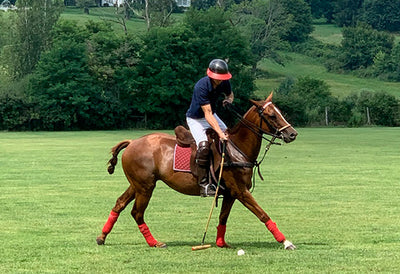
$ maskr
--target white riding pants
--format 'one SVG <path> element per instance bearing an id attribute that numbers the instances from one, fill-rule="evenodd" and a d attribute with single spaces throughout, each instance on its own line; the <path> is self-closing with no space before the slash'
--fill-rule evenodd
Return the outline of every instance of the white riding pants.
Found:
<path id="1" fill-rule="evenodd" d="M 209 123 L 207 122 L 205 118 L 194 119 L 186 116 L 186 120 L 192 135 L 195 140 L 197 147 L 198 147 L 200 142 L 204 141 L 208 141 L 207 140 L 206 130 L 211 127 Z M 219 125 L 219 126 L 223 132 L 224 131 L 228 128 L 227 127 L 224 122 L 220 119 L 216 113 L 213 114 Z"/>

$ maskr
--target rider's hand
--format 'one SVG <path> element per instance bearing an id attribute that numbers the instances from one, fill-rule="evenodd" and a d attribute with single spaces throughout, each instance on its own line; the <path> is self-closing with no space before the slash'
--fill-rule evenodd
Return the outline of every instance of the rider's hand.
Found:
<path id="1" fill-rule="evenodd" d="M 223 107 L 225 107 L 225 108 L 231 105 L 232 104 L 232 100 L 229 98 L 225 99 L 224 99 L 222 103 Z"/>
<path id="2" fill-rule="evenodd" d="M 227 133 L 222 132 L 218 134 L 220 135 L 219 136 L 220 140 L 225 141 L 227 141 L 229 136 Z"/>

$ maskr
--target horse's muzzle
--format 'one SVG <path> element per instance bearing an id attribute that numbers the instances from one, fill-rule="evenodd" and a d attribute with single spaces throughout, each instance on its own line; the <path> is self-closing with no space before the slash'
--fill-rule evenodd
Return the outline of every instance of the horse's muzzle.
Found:
<path id="1" fill-rule="evenodd" d="M 291 127 L 286 129 L 282 132 L 282 138 L 285 143 L 289 143 L 295 140 L 298 134 L 296 130 Z"/>

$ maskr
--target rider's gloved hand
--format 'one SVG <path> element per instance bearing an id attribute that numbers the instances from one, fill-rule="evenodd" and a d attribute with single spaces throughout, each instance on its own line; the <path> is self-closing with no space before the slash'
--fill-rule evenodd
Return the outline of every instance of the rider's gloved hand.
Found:
<path id="1" fill-rule="evenodd" d="M 223 107 L 226 108 L 231 106 L 232 104 L 232 100 L 230 99 L 224 99 L 222 103 Z"/>

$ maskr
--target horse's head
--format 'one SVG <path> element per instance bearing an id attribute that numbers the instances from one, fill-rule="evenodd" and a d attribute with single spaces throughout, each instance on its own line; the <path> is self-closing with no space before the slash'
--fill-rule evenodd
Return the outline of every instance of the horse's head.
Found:
<path id="1" fill-rule="evenodd" d="M 273 93 L 271 93 L 265 101 L 258 101 L 250 100 L 253 104 L 259 116 L 260 129 L 265 133 L 275 136 L 283 140 L 287 143 L 291 142 L 295 140 L 298 134 L 296 130 L 288 123 L 279 110 L 272 102 L 272 97 Z"/>

